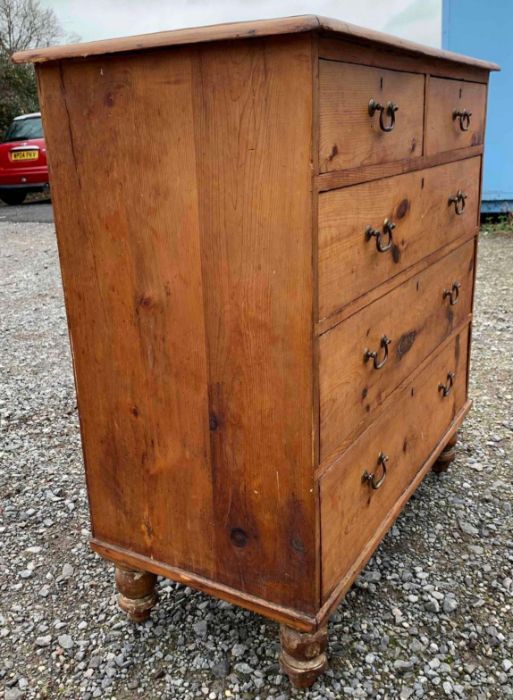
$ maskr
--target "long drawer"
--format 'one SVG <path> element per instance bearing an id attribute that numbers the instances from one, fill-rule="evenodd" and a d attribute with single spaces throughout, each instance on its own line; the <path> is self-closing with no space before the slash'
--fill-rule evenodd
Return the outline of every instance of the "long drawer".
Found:
<path id="1" fill-rule="evenodd" d="M 427 93 L 427 108 L 425 142 L 425 153 L 429 155 L 439 152 L 483 144 L 484 136 L 487 86 L 483 84 L 457 80 L 431 77 L 428 84 Z"/>
<path id="2" fill-rule="evenodd" d="M 425 79 L 423 75 L 326 60 L 319 61 L 320 102 L 320 132 L 319 153 L 320 171 L 323 172 L 414 157 L 422 155 L 423 140 L 424 86 Z M 368 108 L 372 100 L 376 105 L 376 109 Z"/>
<path id="3" fill-rule="evenodd" d="M 470 240 L 449 254 L 319 337 L 320 435 L 320 456 L 321 462 L 345 447 L 349 441 L 373 419 L 373 412 L 445 338 L 467 318 L 471 309 L 474 260 L 474 241 Z"/>
<path id="4" fill-rule="evenodd" d="M 319 319 L 326 318 L 354 299 L 362 295 L 456 238 L 476 230 L 479 201 L 480 156 L 474 158 L 324 193 L 319 196 Z"/>
<path id="5" fill-rule="evenodd" d="M 383 523 L 397 501 L 434 450 L 466 400 L 466 376 L 468 345 L 468 327 L 448 344 L 400 394 L 390 409 L 384 412 L 350 447 L 343 455 L 320 479 L 321 526 L 322 546 L 322 579 L 323 597 L 327 597 L 339 580 L 349 573 L 368 543 L 381 533 Z"/>

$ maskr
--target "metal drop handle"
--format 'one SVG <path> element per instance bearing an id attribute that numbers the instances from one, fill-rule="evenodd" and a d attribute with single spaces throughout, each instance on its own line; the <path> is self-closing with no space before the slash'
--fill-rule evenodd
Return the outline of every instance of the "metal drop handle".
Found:
<path id="1" fill-rule="evenodd" d="M 380 346 L 383 350 L 383 357 L 381 361 L 378 358 L 378 351 L 372 351 L 367 349 L 364 354 L 365 362 L 371 359 L 373 360 L 373 364 L 375 369 L 380 369 L 386 364 L 388 357 L 388 345 L 392 342 L 385 334 L 381 339 Z"/>
<path id="2" fill-rule="evenodd" d="M 451 305 L 457 304 L 459 297 L 459 292 L 462 284 L 456 281 L 452 285 L 451 289 L 445 289 L 443 292 L 443 299 L 448 297 Z"/>
<path id="3" fill-rule="evenodd" d="M 376 237 L 376 249 L 381 253 L 385 252 L 391 249 L 392 245 L 392 232 L 396 225 L 396 224 L 386 218 L 383 225 L 383 230 L 381 231 L 368 226 L 365 232 L 366 240 L 369 241 L 372 237 Z"/>
<path id="4" fill-rule="evenodd" d="M 468 196 L 464 191 L 458 190 L 457 194 L 448 198 L 448 202 L 449 206 L 454 203 L 455 212 L 457 215 L 461 215 L 465 209 L 466 200 Z"/>
<path id="5" fill-rule="evenodd" d="M 381 475 L 378 479 L 377 473 L 372 473 L 365 471 L 362 478 L 363 482 L 369 483 L 372 489 L 376 490 L 380 488 L 383 484 L 386 478 L 387 472 L 387 462 L 389 461 L 389 457 L 385 454 L 381 452 L 378 457 L 377 463 L 380 468 L 381 466 Z"/>
<path id="6" fill-rule="evenodd" d="M 452 372 L 448 372 L 447 377 L 446 384 L 441 383 L 438 385 L 438 389 L 441 393 L 444 398 L 450 394 L 454 384 L 455 374 Z"/>
<path id="7" fill-rule="evenodd" d="M 469 130 L 471 121 L 472 112 L 465 109 L 461 110 L 453 110 L 453 121 L 459 119 L 460 130 L 465 132 Z"/>
<path id="8" fill-rule="evenodd" d="M 389 101 L 386 106 L 380 103 L 373 98 L 371 98 L 368 104 L 368 111 L 370 116 L 373 117 L 377 110 L 380 112 L 380 119 L 379 121 L 381 130 L 385 132 L 391 132 L 394 128 L 396 119 L 395 114 L 399 107 L 393 102 Z M 388 117 L 388 122 L 385 122 L 386 117 Z"/>

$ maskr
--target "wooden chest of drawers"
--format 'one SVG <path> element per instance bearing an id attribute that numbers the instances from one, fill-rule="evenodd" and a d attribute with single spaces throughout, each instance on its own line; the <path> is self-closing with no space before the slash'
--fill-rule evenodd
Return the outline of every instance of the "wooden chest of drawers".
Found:
<path id="1" fill-rule="evenodd" d="M 36 61 L 50 166 L 61 265 L 73 355 L 93 532 L 92 548 L 116 564 L 120 603 L 135 621 L 145 618 L 153 604 L 156 575 L 167 576 L 280 621 L 283 666 L 296 685 L 309 685 L 326 665 L 326 621 L 430 467 L 444 468 L 453 456 L 456 431 L 469 407 L 467 377 L 488 73 L 497 66 L 414 45 L 334 21 L 309 16 L 175 32 L 29 52 L 14 59 Z"/>

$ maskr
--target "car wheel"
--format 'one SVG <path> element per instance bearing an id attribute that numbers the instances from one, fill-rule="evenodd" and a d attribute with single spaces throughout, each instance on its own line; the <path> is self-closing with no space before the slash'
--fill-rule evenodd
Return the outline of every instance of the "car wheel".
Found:
<path id="1" fill-rule="evenodd" d="M 10 205 L 17 205 L 22 204 L 25 199 L 27 193 L 23 190 L 14 190 L 11 192 L 3 192 L 0 194 L 0 198 L 5 204 Z"/>

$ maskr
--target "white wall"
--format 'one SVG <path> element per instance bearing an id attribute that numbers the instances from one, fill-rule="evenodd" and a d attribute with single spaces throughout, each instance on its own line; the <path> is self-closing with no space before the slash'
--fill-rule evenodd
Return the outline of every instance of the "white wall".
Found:
<path id="1" fill-rule="evenodd" d="M 259 0 L 250 2 L 243 0 L 42 0 L 42 4 L 55 10 L 66 33 L 77 33 L 83 41 L 221 22 L 305 14 L 317 14 L 340 19 L 363 26 L 379 30 L 419 42 L 437 46 L 441 45 L 441 0 Z"/>

